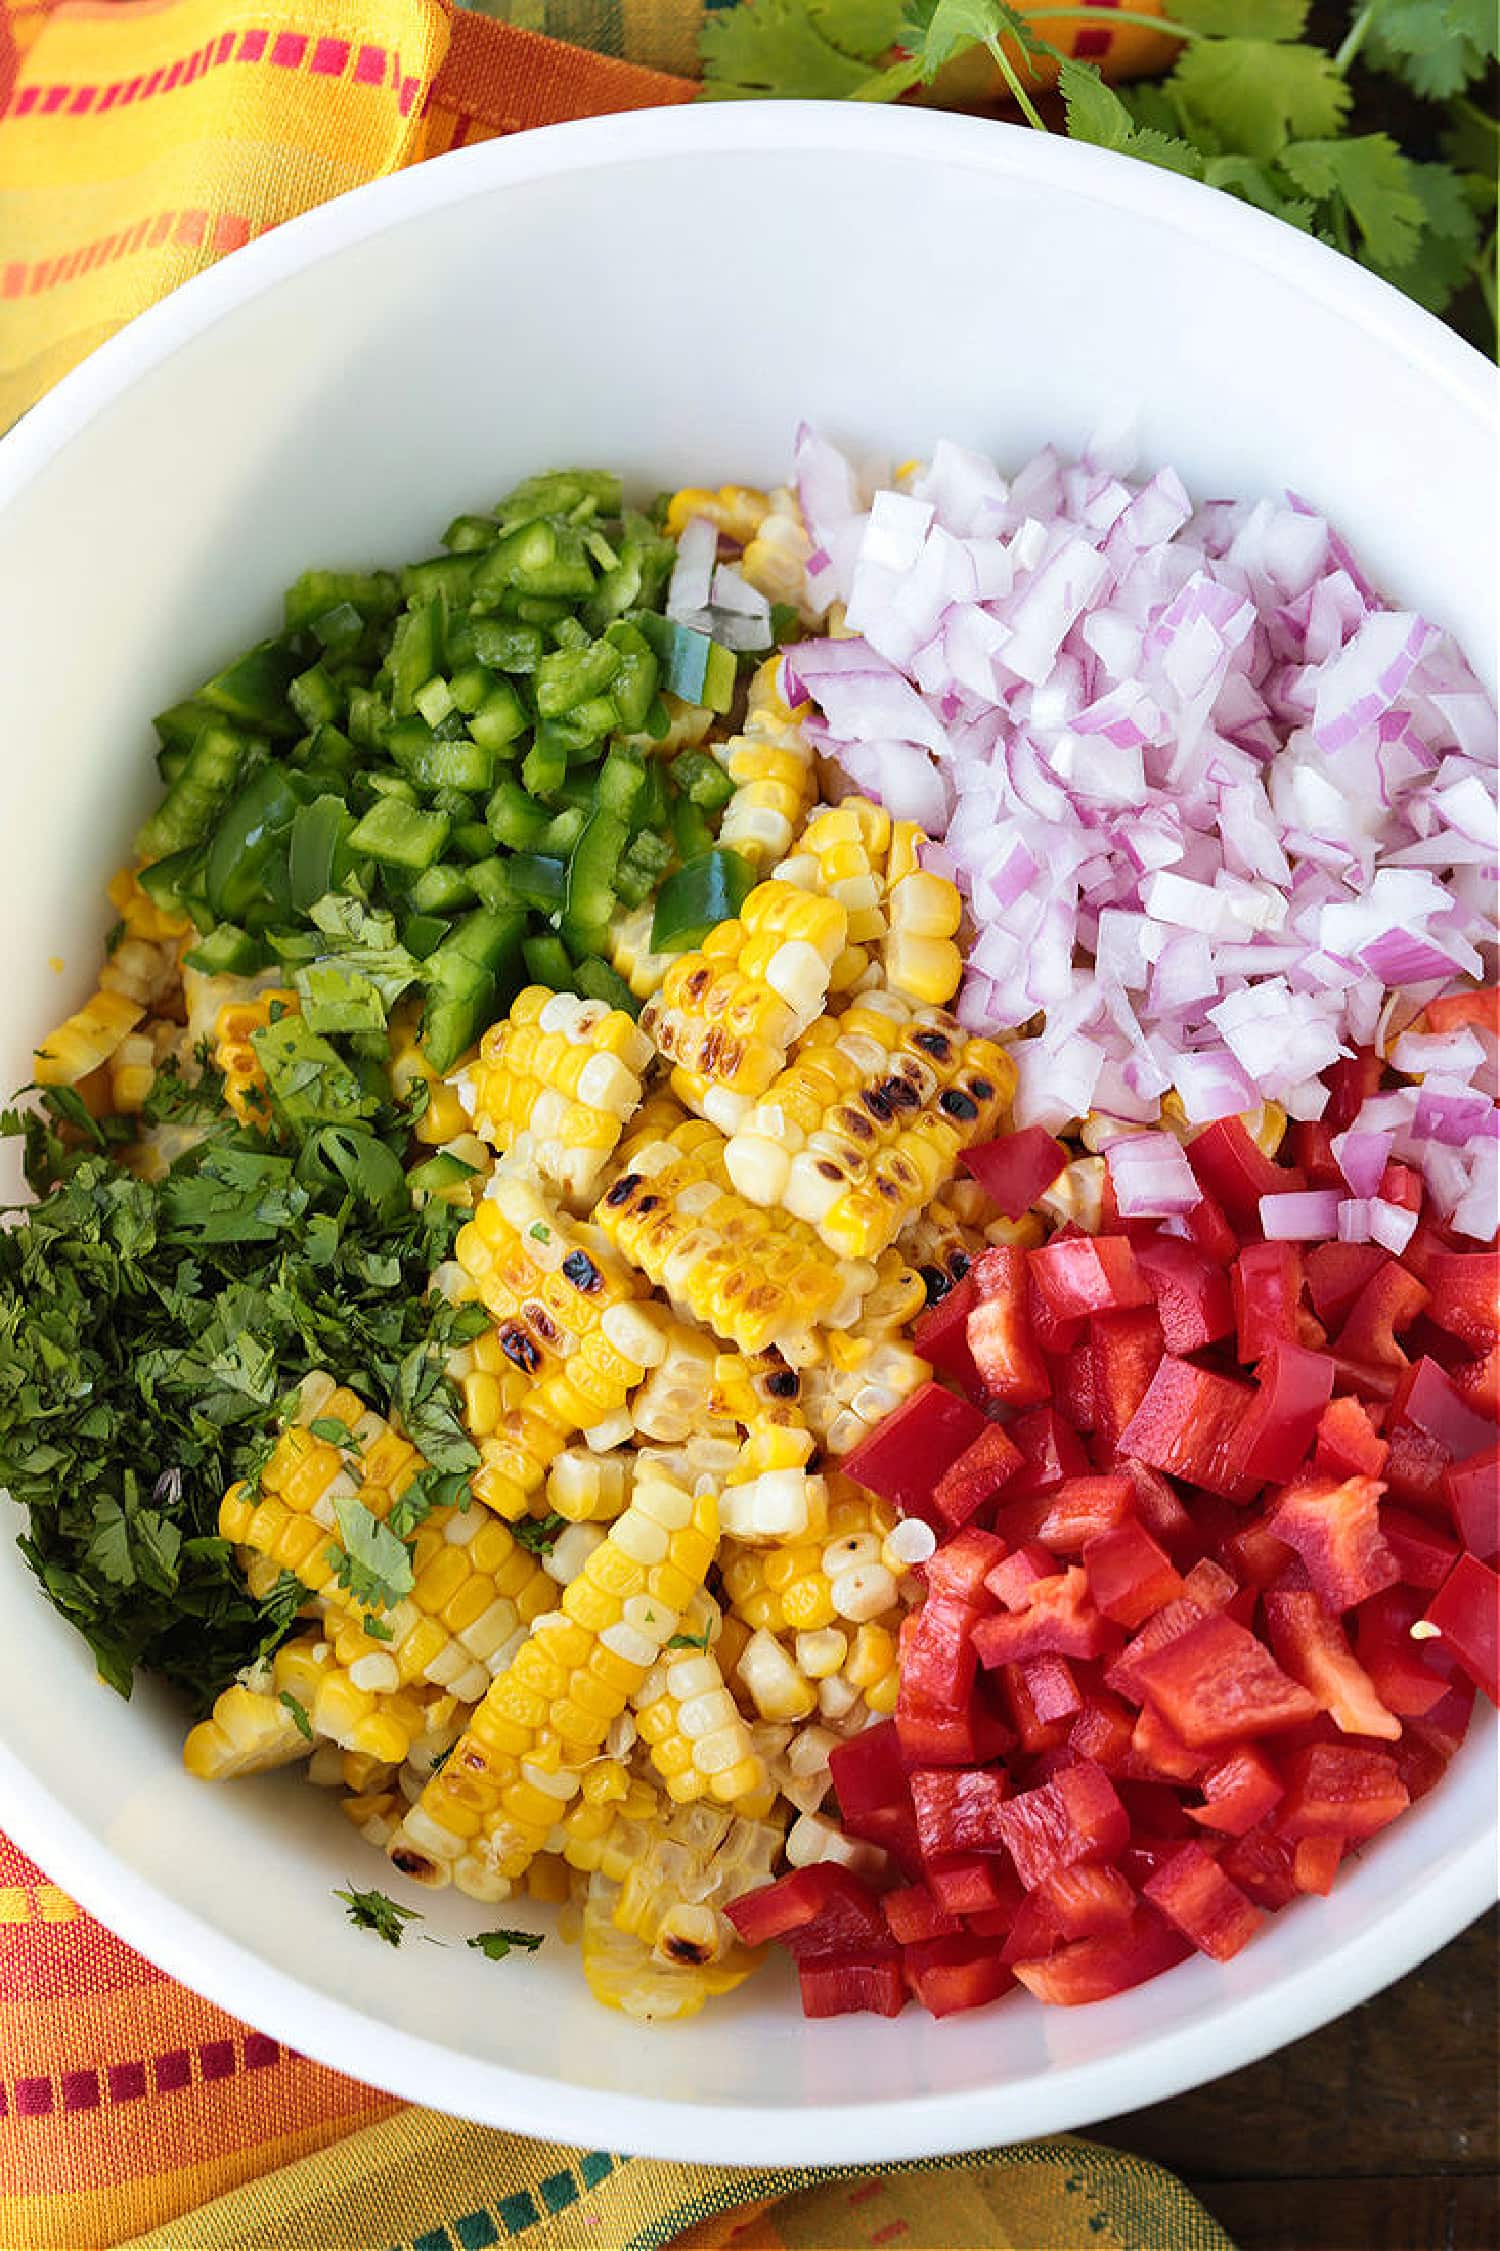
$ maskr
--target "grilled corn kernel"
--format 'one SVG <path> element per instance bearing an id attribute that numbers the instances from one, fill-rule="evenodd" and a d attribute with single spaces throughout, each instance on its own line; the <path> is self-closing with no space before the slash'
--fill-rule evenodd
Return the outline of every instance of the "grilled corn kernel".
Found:
<path id="1" fill-rule="evenodd" d="M 215 1021 L 213 1060 L 223 1077 L 225 1102 L 241 1123 L 265 1126 L 270 1120 L 270 1107 L 264 1068 L 253 1044 L 253 1035 L 281 1016 L 299 1013 L 301 1004 L 295 991 L 271 986 L 252 999 L 226 1002 L 219 1010 Z"/>
<path id="2" fill-rule="evenodd" d="M 507 1019 L 485 1033 L 473 1072 L 475 1128 L 518 1167 L 530 1167 L 571 1198 L 590 1195 L 624 1125 L 641 1100 L 641 1079 L 651 1059 L 651 1044 L 628 1015 L 601 1002 L 532 985 L 517 996 Z"/>

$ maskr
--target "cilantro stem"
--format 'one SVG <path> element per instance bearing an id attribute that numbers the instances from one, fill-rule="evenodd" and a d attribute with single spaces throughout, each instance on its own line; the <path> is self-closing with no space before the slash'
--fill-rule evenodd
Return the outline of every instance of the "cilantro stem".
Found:
<path id="1" fill-rule="evenodd" d="M 1018 74 L 997 37 L 986 39 L 985 44 L 1029 126 L 1046 134 L 1048 128 L 1030 98 Z"/>
<path id="2" fill-rule="evenodd" d="M 1374 21 L 1377 7 L 1371 2 L 1360 9 L 1333 58 L 1335 71 L 1344 76 L 1358 54 Z"/>
<path id="3" fill-rule="evenodd" d="M 1201 30 L 1167 17 L 1130 12 L 1100 5 L 1052 6 L 1050 1 L 1044 13 L 1050 21 L 1103 21 L 1109 26 L 1123 25 L 1142 28 L 1189 43 L 1213 36 Z M 1047 51 L 1048 43 L 1042 42 L 1043 51 Z"/>

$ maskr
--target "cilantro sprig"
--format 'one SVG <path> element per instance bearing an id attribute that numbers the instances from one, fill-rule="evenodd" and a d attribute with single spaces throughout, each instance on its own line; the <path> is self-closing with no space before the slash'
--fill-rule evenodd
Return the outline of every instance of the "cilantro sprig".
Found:
<path id="1" fill-rule="evenodd" d="M 401 1943 L 408 1923 L 424 1919 L 422 1911 L 403 1905 L 376 1889 L 364 1890 L 351 1886 L 347 1888 L 335 1888 L 333 1896 L 343 1901 L 348 1920 L 357 1928 L 371 1931 L 387 1944 L 397 1948 Z"/>
<path id="2" fill-rule="evenodd" d="M 505 1927 L 499 1927 L 470 1936 L 466 1943 L 469 1948 L 480 1951 L 488 1959 L 497 1961 L 503 1959 L 513 1951 L 535 1952 L 543 1944 L 543 1934 Z"/>
<path id="3" fill-rule="evenodd" d="M 809 97 L 894 101 L 931 87 L 962 57 L 987 53 L 1027 123 L 1160 166 L 1236 196 L 1354 257 L 1437 313 L 1448 313 L 1492 347 L 1495 321 L 1495 128 L 1489 112 L 1467 92 L 1494 74 L 1498 22 L 1491 0 L 1371 0 L 1349 11 L 1348 31 L 1333 52 L 1307 38 L 1308 0 L 1169 0 L 1161 16 L 1082 1 L 1037 10 L 1050 20 L 1143 26 L 1179 43 L 1175 61 L 1158 82 L 1115 90 L 1090 63 L 1067 60 L 1009 0 L 744 0 L 706 16 L 700 41 L 706 98 Z M 1397 79 L 1414 115 L 1405 147 L 1384 129 L 1381 79 Z M 1060 105 L 1038 93 L 1032 63 L 1055 65 Z"/>

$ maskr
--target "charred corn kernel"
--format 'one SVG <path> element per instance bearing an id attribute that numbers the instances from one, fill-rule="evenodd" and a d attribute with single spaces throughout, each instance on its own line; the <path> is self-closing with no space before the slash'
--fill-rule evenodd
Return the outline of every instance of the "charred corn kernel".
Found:
<path id="1" fill-rule="evenodd" d="M 210 1716 L 190 1730 L 182 1751 L 186 1770 L 201 1779 L 224 1780 L 277 1767 L 307 1757 L 314 1749 L 315 1724 L 311 1716 L 320 1683 L 333 1666 L 332 1652 L 319 1633 L 313 1631 L 284 1644 L 264 1672 L 265 1685 L 256 1687 L 237 1680 L 219 1694 Z"/>
<path id="2" fill-rule="evenodd" d="M 185 935 L 192 926 L 189 918 L 172 914 L 157 906 L 140 883 L 135 871 L 123 867 L 106 886 L 106 895 L 116 911 L 128 936 L 152 942 L 175 940 Z"/>
<path id="3" fill-rule="evenodd" d="M 444 1080 L 431 1066 L 417 1036 L 421 1013 L 420 1001 L 402 1001 L 392 1013 L 389 1030 L 390 1053 L 387 1071 L 392 1093 L 398 1102 L 409 1102 L 418 1084 L 427 1087 L 427 1099 L 413 1126 L 414 1138 L 429 1146 L 441 1147 L 465 1132 L 473 1121 L 458 1088 Z"/>
<path id="4" fill-rule="evenodd" d="M 717 1362 L 710 1405 L 715 1416 L 742 1429 L 744 1437 L 720 1490 L 720 1521 L 725 1535 L 748 1544 L 769 1544 L 806 1537 L 826 1522 L 826 1494 L 822 1479 L 806 1472 L 816 1442 L 798 1406 L 799 1378 L 777 1355 L 723 1354 Z"/>
<path id="5" fill-rule="evenodd" d="M 593 1524 L 617 1518 L 628 1505 L 633 1471 L 632 1457 L 624 1452 L 600 1455 L 578 1447 L 569 1447 L 557 1456 L 547 1474 L 545 1493 L 548 1509 L 576 1525 Z"/>
<path id="6" fill-rule="evenodd" d="M 645 1941 L 618 1927 L 614 1918 L 619 1888 L 600 1875 L 591 1878 L 581 1930 L 582 1963 L 588 1986 L 596 1999 L 641 2023 L 681 2022 L 697 2014 L 711 1997 L 737 1986 L 754 1966 L 754 1957 L 742 1948 L 713 1963 L 662 1960 Z"/>
<path id="7" fill-rule="evenodd" d="M 643 1850 L 649 1832 L 660 1826 L 665 1816 L 656 1789 L 642 1777 L 628 1776 L 624 1796 L 595 1802 L 582 1795 L 566 1810 L 548 1843 L 571 1868 L 585 1874 L 600 1871 L 618 1883 Z"/>
<path id="8" fill-rule="evenodd" d="M 616 1927 L 655 1947 L 659 1955 L 682 1964 L 703 1963 L 737 1948 L 736 1936 L 721 1910 L 733 1899 L 767 1879 L 781 1848 L 780 1825 L 705 1802 L 691 1802 L 662 1810 L 640 1852 L 626 1870 L 612 1915 Z"/>
<path id="9" fill-rule="evenodd" d="M 674 1319 L 665 1326 L 665 1355 L 634 1396 L 631 1407 L 635 1428 L 640 1437 L 665 1445 L 677 1445 L 694 1434 L 710 1432 L 722 1420 L 713 1408 L 715 1369 L 719 1354 L 715 1340 L 697 1327 Z"/>
<path id="10" fill-rule="evenodd" d="M 829 1339 L 830 1348 L 822 1362 L 804 1373 L 804 1401 L 808 1422 L 823 1453 L 835 1457 L 845 1454 L 930 1377 L 930 1366 L 901 1340 L 840 1335 Z"/>
<path id="11" fill-rule="evenodd" d="M 706 1797 L 728 1806 L 764 1788 L 765 1768 L 751 1746 L 747 1728 L 727 1688 L 715 1652 L 711 1649 L 668 1651 L 648 1675 L 633 1699 L 638 1728 L 669 1797 L 678 1804 Z"/>
<path id="12" fill-rule="evenodd" d="M 502 1354 L 532 1381 L 521 1402 L 506 1409 L 501 1392 L 479 1391 L 472 1405 L 482 1413 L 500 1406 L 498 1422 L 469 1425 L 483 1457 L 473 1482 L 476 1495 L 503 1517 L 519 1518 L 572 1430 L 591 1428 L 619 1410 L 644 1373 L 665 1351 L 659 1327 L 637 1299 L 637 1280 L 618 1264 L 595 1230 L 561 1218 L 533 1182 L 500 1167 L 472 1221 L 459 1232 L 454 1255 L 496 1322 Z"/>
<path id="13" fill-rule="evenodd" d="M 742 554 L 740 567 L 744 577 L 771 601 L 797 607 L 807 623 L 814 622 L 821 613 L 807 591 L 806 564 L 813 549 L 793 493 L 780 489 L 772 495 L 770 509 Z"/>
<path id="14" fill-rule="evenodd" d="M 817 1692 L 799 1671 L 781 1643 L 767 1631 L 761 1629 L 752 1635 L 738 1661 L 736 1673 L 763 1719 L 797 1722 L 817 1708 Z"/>
<path id="15" fill-rule="evenodd" d="M 764 491 L 726 484 L 716 491 L 699 488 L 682 488 L 673 494 L 667 506 L 665 529 L 670 537 L 677 538 L 694 517 L 706 518 L 722 534 L 742 545 L 752 538 L 770 509 L 771 501 Z"/>
<path id="16" fill-rule="evenodd" d="M 789 1364 L 802 1364 L 817 1352 L 814 1330 L 822 1323 L 837 1328 L 851 1324 L 875 1278 L 874 1268 L 860 1261 L 833 1259 L 812 1231 L 794 1220 L 755 1208 L 731 1188 L 723 1165 L 724 1140 L 710 1124 L 691 1120 L 660 1141 L 632 1149 L 624 1170 L 594 1209 L 597 1222 L 617 1250 L 666 1294 L 681 1317 L 695 1319 L 751 1354 L 775 1344 Z"/>
<path id="17" fill-rule="evenodd" d="M 772 878 L 750 891 L 738 919 L 724 922 L 709 933 L 702 948 L 676 957 L 661 989 L 642 1011 L 641 1024 L 661 1056 L 674 1066 L 673 1089 L 693 1108 L 722 1125 L 734 1125 L 771 1084 L 784 1063 L 789 1044 L 820 1012 L 827 992 L 829 973 L 845 942 L 846 915 L 834 900 L 809 895 Z"/>
<path id="18" fill-rule="evenodd" d="M 914 864 L 908 872 L 897 874 L 896 869 L 905 862 L 905 839 L 900 856 L 894 848 L 886 906 L 889 928 L 883 955 L 887 980 L 892 988 L 921 1003 L 935 1005 L 947 1003 L 958 989 L 963 967 L 962 953 L 954 941 L 961 922 L 962 902 L 955 884 Z"/>
<path id="19" fill-rule="evenodd" d="M 951 1189 L 932 1199 L 924 1210 L 912 1216 L 902 1230 L 896 1245 L 904 1259 L 921 1276 L 929 1303 L 938 1303 L 964 1277 L 987 1245 L 982 1226 L 960 1216 L 955 1182 Z"/>
<path id="20" fill-rule="evenodd" d="M 659 991 L 671 966 L 679 957 L 672 953 L 651 951 L 654 906 L 648 902 L 637 908 L 621 912 L 611 921 L 609 941 L 611 965 L 637 999 L 648 1000 Z"/>
<path id="21" fill-rule="evenodd" d="M 472 1073 L 476 1129 L 516 1165 L 530 1167 L 570 1197 L 587 1198 L 642 1094 L 642 1076 L 651 1061 L 651 1044 L 628 1015 L 599 1001 L 532 985 L 517 996 L 507 1019 L 486 1032 Z"/>
<path id="22" fill-rule="evenodd" d="M 889 1246 L 908 1219 L 922 1210 L 954 1169 L 961 1150 L 993 1133 L 1013 1090 L 1015 1073 L 1009 1057 L 991 1042 L 969 1037 L 943 1010 L 914 1007 L 893 993 L 871 993 L 855 1001 L 840 1018 L 823 1017 L 806 1035 L 788 1066 L 726 1146 L 725 1166 L 737 1189 L 759 1205 L 779 1204 L 814 1227 L 828 1248 L 843 1256 L 876 1257 Z"/>
<path id="23" fill-rule="evenodd" d="M 579 1575 L 562 1593 L 559 1610 L 544 1613 L 489 1690 L 444 1767 L 433 1776 L 387 1848 L 397 1866 L 424 1883 L 454 1883 L 478 1897 L 501 1897 L 545 1844 L 581 1785 L 581 1773 L 672 1636 L 684 1606 L 701 1585 L 718 1541 L 717 1505 L 711 1492 L 696 1498 L 650 1469 L 638 1474 L 630 1506 L 588 1557 Z"/>
<path id="24" fill-rule="evenodd" d="M 34 1054 L 34 1079 L 41 1086 L 73 1086 L 109 1060 L 146 1014 L 146 1004 L 109 989 L 101 989 L 80 1009 L 57 1026 Z"/>
<path id="25" fill-rule="evenodd" d="M 271 986 L 252 999 L 226 1002 L 219 1010 L 215 1019 L 213 1061 L 223 1077 L 225 1102 L 241 1123 L 265 1125 L 270 1115 L 264 1069 L 252 1043 L 252 1035 L 281 1015 L 300 1013 L 300 1002 L 295 991 Z"/>
<path id="26" fill-rule="evenodd" d="M 1070 1161 L 1054 1182 L 1037 1200 L 1036 1210 L 1055 1223 L 1071 1222 L 1088 1234 L 1097 1233 L 1103 1224 L 1106 1160 L 1097 1154 Z"/>

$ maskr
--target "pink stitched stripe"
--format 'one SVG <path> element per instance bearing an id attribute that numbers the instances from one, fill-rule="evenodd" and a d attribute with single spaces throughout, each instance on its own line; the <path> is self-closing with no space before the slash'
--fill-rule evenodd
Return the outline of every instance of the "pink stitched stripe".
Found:
<path id="1" fill-rule="evenodd" d="M 246 62 L 259 60 L 264 54 L 268 44 L 269 34 L 263 30 L 248 30 L 241 35 L 238 57 L 240 61 Z"/>
<path id="2" fill-rule="evenodd" d="M 295 70 L 299 67 L 306 52 L 308 42 L 303 34 L 282 32 L 277 34 L 271 50 L 270 60 L 274 65 Z"/>
<path id="3" fill-rule="evenodd" d="M 348 40 L 324 37 L 317 40 L 313 50 L 310 67 L 314 74 L 338 76 L 342 74 L 347 65 L 351 49 Z"/>
<path id="4" fill-rule="evenodd" d="M 378 45 L 365 44 L 360 47 L 353 74 L 355 83 L 381 85 L 384 79 L 386 66 L 386 50 Z"/>
<path id="5" fill-rule="evenodd" d="M 156 2093 L 178 2092 L 197 2083 L 209 2084 L 231 2078 L 237 2073 L 303 2060 L 298 2053 L 261 2034 L 247 2031 L 239 2048 L 233 2039 L 208 2040 L 191 2049 L 176 2049 L 121 2063 L 64 2071 L 55 2077 L 28 2075 L 0 2085 L 0 2120 L 12 2114 L 18 2119 L 51 2117 L 58 2111 L 73 2113 L 100 2109 L 106 2099 L 115 2104 L 146 2098 L 154 2081 Z"/>

